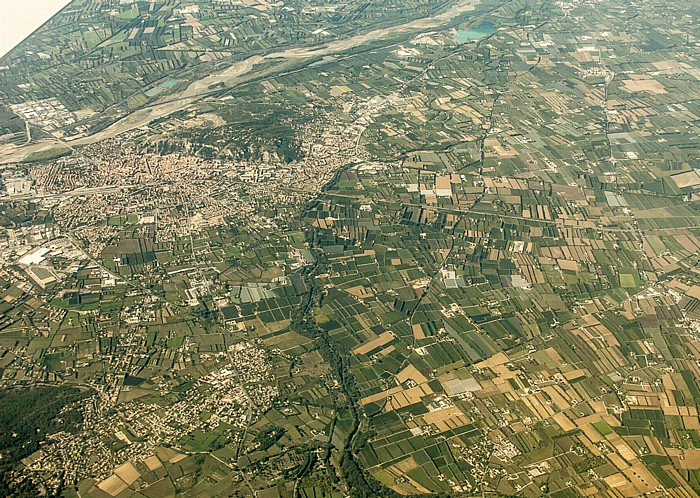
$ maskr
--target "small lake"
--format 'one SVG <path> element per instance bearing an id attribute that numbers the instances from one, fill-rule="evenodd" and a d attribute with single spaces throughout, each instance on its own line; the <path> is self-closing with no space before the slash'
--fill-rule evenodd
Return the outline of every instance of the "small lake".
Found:
<path id="1" fill-rule="evenodd" d="M 163 88 L 169 89 L 176 85 L 179 81 L 180 80 L 174 79 L 170 79 L 160 84 L 159 86 Z"/>
<path id="2" fill-rule="evenodd" d="M 483 27 L 476 28 L 467 30 L 460 30 L 454 35 L 454 39 L 459 43 L 465 43 L 471 41 L 478 40 L 495 32 L 495 29 L 491 28 Z"/>

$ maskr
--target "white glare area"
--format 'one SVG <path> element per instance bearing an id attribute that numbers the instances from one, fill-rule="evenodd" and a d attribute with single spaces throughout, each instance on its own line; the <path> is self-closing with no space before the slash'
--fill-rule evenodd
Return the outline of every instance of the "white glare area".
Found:
<path id="1" fill-rule="evenodd" d="M 5 55 L 69 3 L 71 0 L 0 0 L 0 58 Z"/>

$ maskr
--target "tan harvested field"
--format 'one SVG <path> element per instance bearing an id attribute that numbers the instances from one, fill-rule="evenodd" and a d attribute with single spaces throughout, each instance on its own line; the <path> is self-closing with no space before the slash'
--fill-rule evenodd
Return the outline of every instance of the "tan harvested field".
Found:
<path id="1" fill-rule="evenodd" d="M 117 475 L 113 475 L 98 484 L 97 487 L 106 493 L 112 496 L 116 496 L 128 488 L 128 485 L 121 479 Z"/>
<path id="2" fill-rule="evenodd" d="M 124 481 L 128 485 L 130 485 L 138 479 L 140 475 L 139 471 L 137 470 L 131 462 L 128 462 L 114 470 L 114 474 Z"/>
<path id="3" fill-rule="evenodd" d="M 650 77 L 646 78 L 639 76 L 634 79 L 631 78 L 624 81 L 624 89 L 629 92 L 649 92 L 655 94 L 663 94 L 667 92 L 663 85 Z"/>
<path id="4" fill-rule="evenodd" d="M 396 376 L 397 380 L 401 383 L 405 382 L 410 378 L 418 384 L 426 383 L 428 380 L 415 366 L 411 364 L 399 372 Z"/>
<path id="5" fill-rule="evenodd" d="M 158 458 L 154 455 L 144 459 L 144 463 L 149 469 L 150 470 L 154 470 L 162 466 L 162 464 Z"/>
<path id="6" fill-rule="evenodd" d="M 359 401 L 362 405 L 366 405 L 370 403 L 380 401 L 385 399 L 389 396 L 391 396 L 403 390 L 399 385 L 395 387 L 363 398 Z"/>
<path id="7" fill-rule="evenodd" d="M 454 406 L 429 412 L 422 417 L 426 425 L 435 425 L 441 433 L 442 432 L 463 426 L 469 423 L 469 419 L 464 414 L 458 407 Z"/>
<path id="8" fill-rule="evenodd" d="M 386 344 L 391 341 L 394 337 L 391 332 L 384 332 L 378 336 L 378 338 L 364 344 L 355 349 L 354 352 L 356 354 L 366 354 L 371 351 Z"/>
<path id="9" fill-rule="evenodd" d="M 392 409 L 396 410 L 420 402 L 424 396 L 434 393 L 426 383 L 425 385 L 417 386 L 397 393 L 393 395 L 391 401 L 387 404 L 387 409 Z"/>
<path id="10" fill-rule="evenodd" d="M 700 185 L 700 175 L 694 170 L 683 173 L 671 176 L 671 178 L 676 184 L 680 188 L 688 187 L 692 187 Z"/>

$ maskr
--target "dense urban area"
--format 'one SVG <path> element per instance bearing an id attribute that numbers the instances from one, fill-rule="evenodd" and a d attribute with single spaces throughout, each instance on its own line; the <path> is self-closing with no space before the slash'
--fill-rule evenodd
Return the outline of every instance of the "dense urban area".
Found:
<path id="1" fill-rule="evenodd" d="M 0 496 L 87 498 L 215 497 L 316 498 L 427 496 L 534 497 L 700 497 L 700 11 L 695 0 L 75 0 L 0 62 Z"/>

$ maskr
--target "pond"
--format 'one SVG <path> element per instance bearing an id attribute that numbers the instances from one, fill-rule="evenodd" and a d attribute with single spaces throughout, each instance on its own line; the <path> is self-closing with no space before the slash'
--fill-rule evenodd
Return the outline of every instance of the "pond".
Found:
<path id="1" fill-rule="evenodd" d="M 459 30 L 454 36 L 455 40 L 459 43 L 465 43 L 471 41 L 478 40 L 495 32 L 495 29 L 486 27 L 481 27 L 467 30 Z"/>

